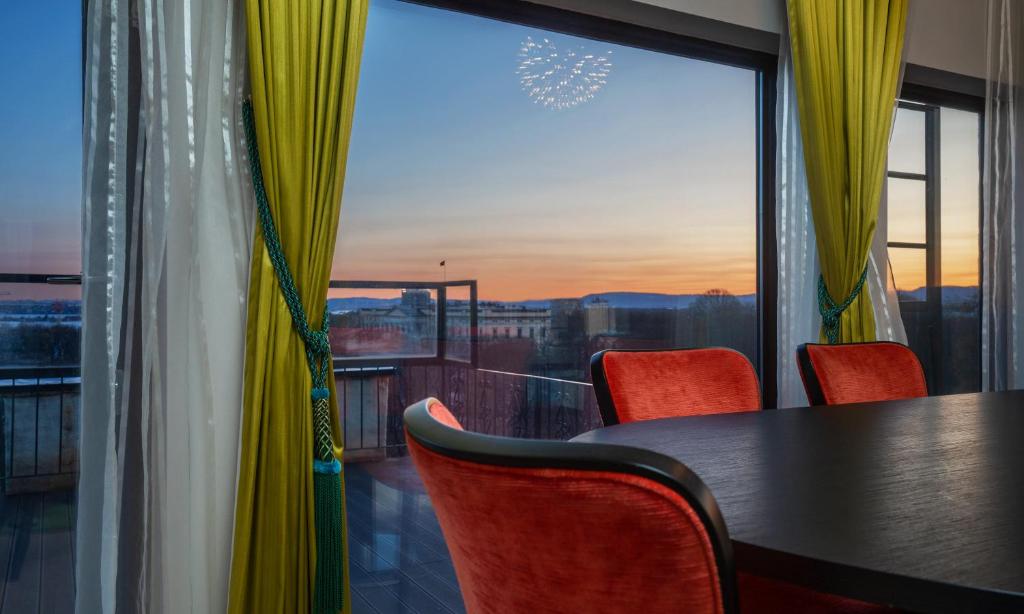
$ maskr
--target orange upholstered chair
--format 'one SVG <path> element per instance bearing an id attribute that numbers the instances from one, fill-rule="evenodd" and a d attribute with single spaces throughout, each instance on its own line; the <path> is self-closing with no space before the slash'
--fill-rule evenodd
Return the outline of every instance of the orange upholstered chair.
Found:
<path id="1" fill-rule="evenodd" d="M 704 484 L 681 463 L 652 452 L 616 446 L 502 438 L 465 432 L 439 401 L 430 398 L 408 408 L 404 415 L 408 449 L 430 497 L 444 533 L 468 613 L 568 612 L 720 613 L 738 611 L 730 540 L 716 503 Z"/>
<path id="2" fill-rule="evenodd" d="M 657 351 L 608 350 L 596 353 L 591 360 L 592 378 L 604 425 L 660 418 L 757 410 L 761 408 L 760 388 L 757 375 L 748 359 L 742 353 L 726 348 L 703 348 Z"/>
<path id="3" fill-rule="evenodd" d="M 746 612 L 878 612 L 881 608 L 745 574 L 736 579 L 730 538 L 715 499 L 698 477 L 680 462 L 653 452 L 620 446 L 503 438 L 465 432 L 442 403 L 431 397 L 408 408 L 404 415 L 407 446 L 432 502 L 448 546 L 468 614 L 514 614 L 537 612 L 575 614 L 584 612 L 711 613 Z"/>
<path id="4" fill-rule="evenodd" d="M 799 368 L 807 396 L 811 405 L 828 405 L 901 399 L 927 396 L 928 392 L 924 372 L 918 359 L 912 350 L 904 345 L 892 342 L 870 342 L 843 344 L 806 344 L 799 346 L 797 351 Z"/>

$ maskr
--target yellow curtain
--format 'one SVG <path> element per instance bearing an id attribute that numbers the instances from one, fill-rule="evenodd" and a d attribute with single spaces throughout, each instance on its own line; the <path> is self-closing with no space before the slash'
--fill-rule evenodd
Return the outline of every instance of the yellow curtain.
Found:
<path id="1" fill-rule="evenodd" d="M 906 24 L 907 0 L 788 0 L 789 26 L 810 200 L 824 287 L 819 284 L 819 303 L 829 300 L 820 294 L 824 288 L 836 308 L 841 307 L 862 282 L 878 214 Z M 822 341 L 847 342 L 875 340 L 874 314 L 865 284 L 837 318 L 835 339 L 829 339 L 829 314 L 823 314 Z"/>
<path id="2" fill-rule="evenodd" d="M 368 0 L 246 0 L 249 60 L 254 118 L 265 188 L 274 221 L 311 328 L 320 327 L 331 270 Z M 231 614 L 310 613 L 316 562 L 313 501 L 311 377 L 302 340 L 296 333 L 260 230 L 255 231 L 249 293 L 244 380 L 244 400 L 229 600 Z M 342 442 L 337 412 L 331 412 L 334 442 Z M 344 558 L 345 613 L 349 611 L 347 555 Z M 333 377 L 329 379 L 331 407 L 337 407 Z"/>

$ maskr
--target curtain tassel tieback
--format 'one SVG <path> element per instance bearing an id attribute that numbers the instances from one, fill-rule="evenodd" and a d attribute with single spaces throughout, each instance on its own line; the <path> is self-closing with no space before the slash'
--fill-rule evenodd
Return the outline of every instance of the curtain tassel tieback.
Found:
<path id="1" fill-rule="evenodd" d="M 329 313 L 325 302 L 320 330 L 311 329 L 282 249 L 270 209 L 262 176 L 251 102 L 247 101 L 243 108 L 248 151 L 259 220 L 268 254 L 297 333 L 303 342 L 312 380 L 311 390 L 314 455 L 312 459 L 316 553 L 316 564 L 312 614 L 335 614 L 342 609 L 344 597 L 344 543 L 342 509 L 341 464 L 334 454 L 331 427 L 330 392 L 328 384 L 331 362 L 331 351 L 328 334 L 329 326 Z"/>
<path id="2" fill-rule="evenodd" d="M 839 342 L 841 327 L 841 314 L 848 308 L 861 292 L 867 275 L 867 264 L 864 269 L 853 289 L 847 298 L 840 305 L 835 303 L 828 292 L 823 275 L 819 275 L 818 286 L 818 307 L 822 320 L 822 324 L 827 340 L 831 345 Z"/>

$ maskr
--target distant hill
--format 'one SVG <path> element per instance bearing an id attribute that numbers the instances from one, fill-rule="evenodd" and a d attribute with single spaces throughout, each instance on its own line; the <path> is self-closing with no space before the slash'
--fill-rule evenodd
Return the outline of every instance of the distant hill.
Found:
<path id="1" fill-rule="evenodd" d="M 979 288 L 976 286 L 942 286 L 942 302 L 945 304 L 952 304 L 969 302 L 973 302 L 979 300 Z M 906 300 L 922 301 L 926 300 L 927 292 L 927 288 L 921 287 L 911 291 L 906 291 L 902 290 L 898 292 L 901 299 Z"/>
<path id="2" fill-rule="evenodd" d="M 697 294 L 681 294 L 677 295 L 657 293 L 623 292 L 592 293 L 581 298 L 584 305 L 600 300 L 606 301 L 612 308 L 635 309 L 681 309 L 690 307 L 701 295 Z M 514 302 L 514 304 L 535 308 L 547 308 L 553 299 L 543 299 Z M 741 303 L 751 305 L 756 304 L 756 295 L 752 294 L 735 296 Z"/>
<path id="3" fill-rule="evenodd" d="M 585 295 L 583 299 L 584 304 L 590 303 L 596 300 L 603 300 L 608 302 L 611 307 L 618 308 L 649 309 L 680 309 L 689 307 L 702 295 L 698 294 L 681 294 L 677 295 L 656 293 L 622 292 L 610 292 Z M 756 296 L 752 294 L 735 296 L 741 303 L 753 305 L 756 301 Z"/>
<path id="4" fill-rule="evenodd" d="M 4 300 L 0 297 L 0 314 L 81 314 L 81 300 L 60 300 L 48 299 L 36 300 L 26 299 Z"/>

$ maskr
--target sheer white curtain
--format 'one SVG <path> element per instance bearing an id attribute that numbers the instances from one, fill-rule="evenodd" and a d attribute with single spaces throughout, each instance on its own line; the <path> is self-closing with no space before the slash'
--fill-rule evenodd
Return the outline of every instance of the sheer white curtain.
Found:
<path id="1" fill-rule="evenodd" d="M 818 342 L 821 320 L 817 305 L 817 281 L 820 273 L 813 222 L 810 208 L 800 129 L 798 106 L 788 30 L 781 34 L 777 82 L 776 115 L 776 231 L 778 255 L 777 364 L 778 408 L 806 406 L 807 400 L 799 373 L 795 354 L 797 346 L 803 343 Z M 887 256 L 886 201 L 884 187 L 879 218 L 869 259 L 868 285 L 874 309 L 877 339 L 906 342 L 906 336 L 900 315 Z"/>
<path id="2" fill-rule="evenodd" d="M 805 170 L 794 75 L 788 33 L 784 31 L 781 37 L 777 83 L 776 126 L 776 225 L 778 260 L 777 355 L 778 407 L 806 406 L 806 398 L 795 359 L 796 346 L 818 340 L 821 321 L 817 306 L 816 291 L 817 280 L 820 273 Z"/>
<path id="3" fill-rule="evenodd" d="M 251 236 L 251 213 L 240 112 L 246 71 L 244 24 L 240 1 L 97 0 L 88 4 L 85 110 L 83 413 L 77 555 L 77 612 L 217 612 L 226 608 L 240 412 L 245 309 Z"/>
<path id="4" fill-rule="evenodd" d="M 983 184 L 982 361 L 982 385 L 985 390 L 1014 389 L 1024 387 L 1024 250 L 1024 3 L 1019 0 L 989 0 L 987 38 L 987 84 L 985 118 Z"/>

